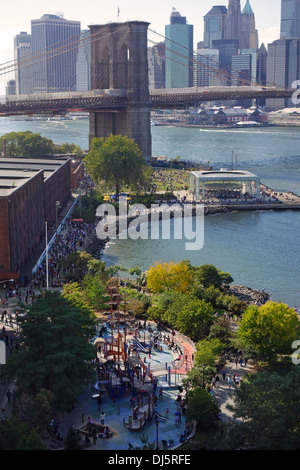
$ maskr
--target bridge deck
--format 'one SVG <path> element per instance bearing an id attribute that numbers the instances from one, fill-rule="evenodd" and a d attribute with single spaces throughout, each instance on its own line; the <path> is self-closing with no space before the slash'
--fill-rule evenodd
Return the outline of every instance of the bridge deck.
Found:
<path id="1" fill-rule="evenodd" d="M 0 99 L 0 115 L 34 114 L 45 113 L 58 113 L 76 109 L 77 110 L 94 112 L 98 110 L 114 110 L 123 109 L 129 104 L 127 98 L 127 90 L 123 89 L 115 90 L 94 90 L 86 92 L 47 93 L 28 95 L 10 95 Z M 151 108 L 184 108 L 190 106 L 197 106 L 200 102 L 233 100 L 242 99 L 281 98 L 291 98 L 296 90 L 258 87 L 217 87 L 203 88 L 191 87 L 193 88 L 149 90 L 149 103 L 143 103 Z"/>

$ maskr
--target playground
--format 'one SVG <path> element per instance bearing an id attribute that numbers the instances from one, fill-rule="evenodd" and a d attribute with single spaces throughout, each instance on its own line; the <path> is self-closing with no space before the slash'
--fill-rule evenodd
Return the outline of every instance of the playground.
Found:
<path id="1" fill-rule="evenodd" d="M 98 381 L 93 385 L 92 390 L 81 397 L 78 406 L 85 407 L 88 416 L 84 417 L 82 425 L 77 427 L 87 440 L 86 444 L 93 449 L 104 449 L 108 450 L 138 448 L 142 448 L 146 444 L 154 444 L 155 449 L 158 440 L 159 448 L 171 448 L 177 445 L 191 433 L 191 429 L 185 419 L 184 412 L 180 368 L 182 351 L 174 335 L 153 328 L 153 325 L 132 324 L 128 321 L 122 322 L 114 317 L 105 322 L 99 322 L 97 326 L 97 335 L 93 341 L 97 352 L 97 363 Z M 109 433 L 109 438 L 97 429 L 98 440 L 93 440 L 93 431 L 101 422 L 101 412 L 105 414 L 102 424 Z M 86 433 L 88 419 L 91 425 L 88 437 Z"/>
<path id="2" fill-rule="evenodd" d="M 118 280 L 114 280 L 108 288 L 107 303 L 108 309 L 99 315 L 92 344 L 95 349 L 95 360 L 96 378 L 92 386 L 79 396 L 76 405 L 76 409 L 66 416 L 60 426 L 61 431 L 65 434 L 71 425 L 81 437 L 81 444 L 91 450 L 124 450 L 149 448 L 156 449 L 172 449 L 188 438 L 191 434 L 193 429 L 192 423 L 185 422 L 184 391 L 182 385 L 182 379 L 192 367 L 194 349 L 192 345 L 184 342 L 175 331 L 167 330 L 158 324 L 147 321 L 139 321 L 128 312 L 120 309 Z"/>

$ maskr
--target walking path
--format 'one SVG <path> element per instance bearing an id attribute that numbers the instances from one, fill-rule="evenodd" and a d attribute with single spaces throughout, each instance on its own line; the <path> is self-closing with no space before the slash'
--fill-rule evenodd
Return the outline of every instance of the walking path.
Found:
<path id="1" fill-rule="evenodd" d="M 221 417 L 222 421 L 227 422 L 234 419 L 233 415 L 231 411 L 227 409 L 227 405 L 233 405 L 233 398 L 234 390 L 240 385 L 235 385 L 233 380 L 233 376 L 237 374 L 239 378 L 239 382 L 240 384 L 246 374 L 254 371 L 253 365 L 248 363 L 242 366 L 241 367 L 239 363 L 231 362 L 228 361 L 223 369 L 226 371 L 225 381 L 220 373 L 219 376 L 220 380 L 217 386 L 213 387 L 214 394 L 215 400 L 219 403 L 221 411 Z M 232 380 L 231 386 L 228 381 L 228 376 L 230 376 Z"/>

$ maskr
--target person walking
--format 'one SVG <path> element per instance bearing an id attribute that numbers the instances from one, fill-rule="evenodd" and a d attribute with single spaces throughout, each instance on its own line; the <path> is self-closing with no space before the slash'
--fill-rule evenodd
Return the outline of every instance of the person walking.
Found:
<path id="1" fill-rule="evenodd" d="M 105 414 L 103 410 L 100 414 L 100 424 L 103 425 L 105 424 Z"/>
<path id="2" fill-rule="evenodd" d="M 228 379 L 228 385 L 231 390 L 231 388 L 232 382 L 231 377 L 229 374 L 227 381 Z"/>

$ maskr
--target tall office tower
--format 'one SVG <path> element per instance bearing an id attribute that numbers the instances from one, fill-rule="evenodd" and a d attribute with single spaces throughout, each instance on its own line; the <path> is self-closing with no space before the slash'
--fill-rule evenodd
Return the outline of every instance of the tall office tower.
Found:
<path id="1" fill-rule="evenodd" d="M 75 91 L 76 89 L 76 61 L 78 49 L 78 43 L 80 35 L 80 22 L 67 20 L 59 16 L 46 14 L 40 19 L 31 20 L 32 51 L 33 59 L 33 93 Z"/>
<path id="2" fill-rule="evenodd" d="M 31 35 L 27 34 L 27 32 L 22 32 L 14 37 L 14 58 L 17 68 L 15 73 L 16 89 L 16 94 L 27 94 L 32 93 L 32 85 L 31 44 Z"/>
<path id="3" fill-rule="evenodd" d="M 148 50 L 148 59 L 149 81 L 149 89 L 160 89 L 165 88 L 165 42 L 160 42 L 160 43 L 152 47 L 151 50 Z"/>
<path id="4" fill-rule="evenodd" d="M 219 39 L 224 39 L 225 35 L 225 27 L 227 15 L 227 8 L 224 6 L 214 6 L 204 17 L 204 48 L 212 48 L 212 41 Z"/>
<path id="5" fill-rule="evenodd" d="M 266 48 L 264 44 L 262 44 L 258 51 L 258 56 L 257 77 L 257 83 L 262 85 L 266 85 L 267 71 L 267 59 L 268 53 Z"/>
<path id="6" fill-rule="evenodd" d="M 248 53 L 244 53 L 232 56 L 231 67 L 232 68 L 231 75 L 231 86 L 248 86 L 251 81 L 252 73 L 252 56 L 250 52 Z"/>
<path id="7" fill-rule="evenodd" d="M 179 12 L 173 10 L 170 19 L 170 25 L 166 25 L 165 30 L 165 45 L 166 49 L 165 58 L 166 56 L 165 66 L 166 88 L 174 88 L 191 87 L 193 84 L 193 26 L 188 24 L 187 25 L 186 17 L 182 17 Z"/>
<path id="8" fill-rule="evenodd" d="M 91 75 L 90 71 L 91 65 L 91 49 L 90 34 L 90 30 L 84 30 L 82 32 L 78 48 L 78 51 L 76 63 L 76 91 L 86 91 L 90 90 L 91 82 Z"/>
<path id="9" fill-rule="evenodd" d="M 219 84 L 223 86 L 231 86 L 231 57 L 238 54 L 239 46 L 239 39 L 224 39 L 222 40 L 213 40 L 213 48 L 219 50 Z"/>
<path id="10" fill-rule="evenodd" d="M 228 10 L 227 15 L 225 33 L 225 39 L 234 39 L 239 40 L 239 44 L 241 44 L 242 21 L 242 17 L 241 10 L 240 0 L 229 0 Z"/>
<path id="11" fill-rule="evenodd" d="M 242 12 L 242 21 L 241 40 L 240 49 L 258 49 L 259 46 L 258 41 L 258 32 L 256 28 L 255 20 L 255 16 L 250 4 L 248 0 L 247 0 L 244 8 Z"/>
<path id="12" fill-rule="evenodd" d="M 280 37 L 288 39 L 289 38 L 300 38 L 300 0 L 281 0 L 281 32 Z"/>
<path id="13" fill-rule="evenodd" d="M 300 75 L 300 39 L 279 39 L 268 45 L 267 72 L 267 86 L 274 86 L 286 88 L 291 88 L 294 81 L 299 79 Z M 291 99 L 267 99 L 267 107 L 271 109 L 277 109 L 287 107 L 292 107 L 294 106 Z"/>
<path id="14" fill-rule="evenodd" d="M 12 79 L 13 80 L 9 80 L 6 85 L 6 95 L 15 95 L 16 93 L 16 81 Z"/>
<path id="15" fill-rule="evenodd" d="M 219 51 L 216 49 L 197 49 L 197 53 L 195 53 L 194 58 L 194 86 L 202 87 L 213 86 L 218 86 L 219 82 L 218 78 L 219 70 Z"/>

